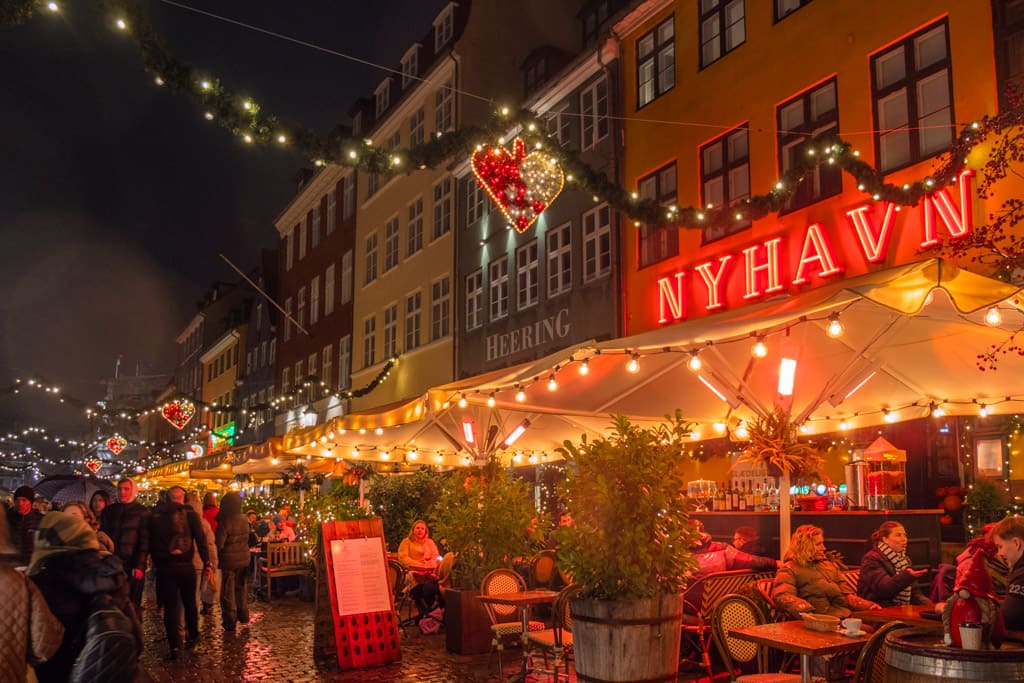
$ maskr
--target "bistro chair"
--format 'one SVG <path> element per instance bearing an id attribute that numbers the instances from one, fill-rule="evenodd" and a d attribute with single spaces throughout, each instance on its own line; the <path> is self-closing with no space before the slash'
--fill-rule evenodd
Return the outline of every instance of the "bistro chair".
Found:
<path id="1" fill-rule="evenodd" d="M 872 635 L 860 652 L 857 660 L 852 683 L 874 683 L 884 681 L 886 665 L 885 660 L 885 637 L 893 629 L 905 627 L 904 622 L 892 621 L 881 625 Z"/>
<path id="2" fill-rule="evenodd" d="M 541 589 L 550 589 L 554 583 L 558 575 L 556 569 L 556 555 L 555 551 L 550 549 L 541 551 L 532 562 L 530 568 L 530 582 L 532 588 Z"/>
<path id="3" fill-rule="evenodd" d="M 572 620 L 569 605 L 570 598 L 580 589 L 574 586 L 569 586 L 562 589 L 552 608 L 552 628 L 536 631 L 532 631 L 527 634 L 527 645 L 530 649 L 531 658 L 535 651 L 540 651 L 544 660 L 544 670 L 530 670 L 545 673 L 551 673 L 556 682 L 562 674 L 569 680 L 569 663 L 573 650 Z M 547 670 L 548 653 L 552 655 L 553 667 L 552 671 Z M 564 674 L 559 673 L 559 668 L 563 661 L 565 666 Z"/>
<path id="4" fill-rule="evenodd" d="M 767 663 L 767 648 L 758 644 L 731 637 L 731 630 L 768 623 L 767 618 L 753 600 L 741 595 L 729 594 L 718 599 L 713 608 L 711 619 L 712 636 L 716 647 L 733 683 L 799 683 L 802 677 L 798 674 L 780 673 L 766 673 Z M 755 661 L 758 673 L 736 675 L 737 667 Z"/>
<path id="5" fill-rule="evenodd" d="M 415 619 L 411 613 L 411 604 L 408 591 L 411 587 L 406 578 L 407 571 L 404 565 L 396 559 L 388 559 L 388 577 L 392 592 L 399 627 L 404 628 Z M 408 606 L 410 607 L 410 613 L 404 620 L 401 614 Z"/>
<path id="6" fill-rule="evenodd" d="M 484 603 L 491 622 L 492 638 L 492 651 L 497 649 L 499 677 L 503 674 L 502 653 L 507 642 L 514 643 L 522 640 L 522 624 L 519 608 L 513 605 L 501 605 Z M 525 583 L 520 575 L 510 569 L 499 568 L 488 573 L 481 582 L 480 595 L 494 595 L 526 591 Z M 544 622 L 529 621 L 529 631 L 539 631 L 545 628 Z"/>

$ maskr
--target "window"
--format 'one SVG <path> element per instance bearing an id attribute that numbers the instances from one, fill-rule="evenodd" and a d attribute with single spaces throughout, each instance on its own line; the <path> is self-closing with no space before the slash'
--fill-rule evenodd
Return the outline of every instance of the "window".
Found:
<path id="1" fill-rule="evenodd" d="M 321 359 L 322 366 L 321 375 L 322 380 L 329 385 L 333 382 L 333 349 L 332 345 L 328 344 L 323 349 Z"/>
<path id="2" fill-rule="evenodd" d="M 582 20 L 583 38 L 583 45 L 588 46 L 597 41 L 601 25 L 607 20 L 609 13 L 609 4 L 608 0 L 603 0 L 595 4 L 591 3 L 582 11 L 586 12 L 583 16 Z"/>
<path id="3" fill-rule="evenodd" d="M 276 349 L 277 345 L 276 338 L 271 339 L 269 349 L 268 365 L 272 367 L 276 365 Z"/>
<path id="4" fill-rule="evenodd" d="M 353 251 L 349 250 L 342 256 L 341 289 L 341 295 L 340 299 L 342 304 L 348 304 L 352 299 L 353 283 L 354 279 L 353 266 Z"/>
<path id="5" fill-rule="evenodd" d="M 366 275 L 365 278 L 365 285 L 373 282 L 377 277 L 377 259 L 378 237 L 376 233 L 367 237 L 366 241 L 365 260 Z"/>
<path id="6" fill-rule="evenodd" d="M 351 335 L 346 335 L 339 340 L 338 348 L 339 352 L 338 379 L 338 389 L 346 389 L 350 386 L 351 378 Z"/>
<path id="7" fill-rule="evenodd" d="M 406 303 L 405 326 L 405 351 L 407 352 L 419 347 L 421 343 L 421 321 L 422 299 L 422 292 L 418 291 L 407 297 Z"/>
<path id="8" fill-rule="evenodd" d="M 467 226 L 471 226 L 478 220 L 488 214 L 488 205 L 489 197 L 485 191 L 476 180 L 474 176 L 470 176 L 466 181 L 466 196 Z"/>
<path id="9" fill-rule="evenodd" d="M 492 261 L 489 267 L 489 285 L 490 317 L 492 321 L 508 316 L 509 273 L 508 266 L 508 256 Z"/>
<path id="10" fill-rule="evenodd" d="M 268 344 L 266 340 L 264 340 L 260 343 L 259 354 L 258 368 L 262 368 L 267 366 L 267 358 Z"/>
<path id="11" fill-rule="evenodd" d="M 749 196 L 749 156 L 747 127 L 745 126 L 725 134 L 702 147 L 700 151 L 700 160 L 702 183 L 702 204 L 708 206 L 735 205 Z M 750 222 L 746 220 L 738 220 L 728 226 L 704 228 L 703 233 L 703 241 L 707 243 L 749 227 Z"/>
<path id="12" fill-rule="evenodd" d="M 671 16 L 654 29 L 641 37 L 637 42 L 637 109 L 642 108 L 671 89 L 674 85 L 674 16 Z"/>
<path id="13" fill-rule="evenodd" d="M 700 0 L 700 11 L 701 68 L 706 67 L 745 42 L 745 11 L 744 0 Z"/>
<path id="14" fill-rule="evenodd" d="M 465 288 L 466 314 L 466 330 L 469 331 L 477 328 L 481 326 L 483 322 L 483 273 L 481 268 L 467 276 Z"/>
<path id="15" fill-rule="evenodd" d="M 246 357 L 246 375 L 250 375 L 253 370 L 253 354 L 252 350 L 247 350 Z"/>
<path id="16" fill-rule="evenodd" d="M 571 140 L 571 130 L 572 116 L 569 114 L 567 105 L 559 110 L 549 114 L 546 122 L 548 135 L 557 140 L 560 146 L 566 146 Z"/>
<path id="17" fill-rule="evenodd" d="M 284 307 L 285 311 L 284 332 L 284 341 L 288 341 L 291 337 L 292 315 L 292 301 L 291 296 L 285 299 Z"/>
<path id="18" fill-rule="evenodd" d="M 547 262 L 548 296 L 551 297 L 570 290 L 572 284 L 571 223 L 566 224 L 549 231 L 546 237 L 547 247 Z"/>
<path id="19" fill-rule="evenodd" d="M 638 265 L 642 268 L 678 255 L 678 227 L 676 223 L 660 224 L 650 224 L 646 223 L 641 225 L 638 231 Z M 673 162 L 651 174 L 640 179 L 638 183 L 638 193 L 641 199 L 654 201 L 662 205 L 667 206 L 675 203 L 677 198 L 677 184 L 676 163 Z"/>
<path id="20" fill-rule="evenodd" d="M 326 268 L 324 278 L 324 317 L 326 317 L 334 312 L 335 304 L 335 265 L 333 263 Z"/>
<path id="21" fill-rule="evenodd" d="M 284 236 L 285 248 L 285 267 L 286 271 L 291 269 L 294 263 L 294 249 L 296 237 L 296 233 L 294 229 Z"/>
<path id="22" fill-rule="evenodd" d="M 367 173 L 367 198 L 371 197 L 380 189 L 380 176 L 376 173 Z"/>
<path id="23" fill-rule="evenodd" d="M 286 367 L 282 368 L 281 375 L 281 381 L 282 393 L 288 393 L 290 390 L 290 368 Z"/>
<path id="24" fill-rule="evenodd" d="M 255 328 L 257 331 L 261 329 L 262 325 L 263 313 L 263 303 L 257 303 L 255 309 Z"/>
<path id="25" fill-rule="evenodd" d="M 434 186 L 433 225 L 432 238 L 434 241 L 450 231 L 451 227 L 451 192 L 452 182 L 450 177 L 446 177 Z"/>
<path id="26" fill-rule="evenodd" d="M 208 367 L 208 373 L 207 381 L 212 381 L 214 373 L 214 365 L 212 362 Z"/>
<path id="27" fill-rule="evenodd" d="M 332 189 L 327 193 L 326 235 L 332 234 L 336 226 L 336 189 Z"/>
<path id="28" fill-rule="evenodd" d="M 308 357 L 308 375 L 311 377 L 318 377 L 318 362 L 319 354 L 313 351 Z"/>
<path id="29" fill-rule="evenodd" d="M 376 324 L 375 315 L 364 319 L 364 361 L 363 363 L 364 367 L 369 367 L 375 364 L 375 344 Z"/>
<path id="30" fill-rule="evenodd" d="M 816 136 L 828 133 L 838 133 L 838 118 L 836 80 L 832 79 L 779 106 L 777 112 L 778 140 L 780 175 L 785 174 L 807 156 L 807 142 Z M 817 166 L 796 188 L 786 208 L 790 210 L 801 208 L 821 199 L 839 194 L 842 189 L 842 171 L 839 167 L 821 164 Z"/>
<path id="31" fill-rule="evenodd" d="M 320 207 L 318 203 L 311 211 L 311 224 L 312 248 L 316 248 L 319 244 L 320 238 Z"/>
<path id="32" fill-rule="evenodd" d="M 424 143 L 424 110 L 421 106 L 409 119 L 410 135 L 409 143 L 411 147 Z"/>
<path id="33" fill-rule="evenodd" d="M 306 323 L 306 287 L 301 287 L 298 291 L 296 316 L 298 325 L 301 327 L 305 327 Z"/>
<path id="34" fill-rule="evenodd" d="M 602 78 L 580 92 L 580 100 L 582 149 L 586 150 L 594 148 L 596 143 L 608 136 L 609 130 L 608 91 L 606 78 Z"/>
<path id="35" fill-rule="evenodd" d="M 383 358 L 391 358 L 397 354 L 397 333 L 398 307 L 397 303 L 393 303 L 384 309 L 383 340 Z"/>
<path id="36" fill-rule="evenodd" d="M 435 52 L 440 51 L 440 49 L 450 41 L 453 35 L 453 8 L 449 4 L 434 21 L 435 41 Z"/>
<path id="37" fill-rule="evenodd" d="M 431 313 L 432 333 L 431 339 L 436 340 L 449 335 L 450 331 L 450 282 L 448 276 L 432 283 L 432 309 Z"/>
<path id="38" fill-rule="evenodd" d="M 808 4 L 812 0 L 775 0 L 775 20 L 778 21 L 782 19 L 798 9 Z"/>
<path id="39" fill-rule="evenodd" d="M 318 275 L 312 278 L 310 286 L 310 325 L 316 324 L 320 317 L 320 276 Z"/>
<path id="40" fill-rule="evenodd" d="M 355 189 L 354 174 L 349 174 L 343 180 L 343 212 L 342 216 L 344 221 L 350 218 L 354 215 L 355 203 Z"/>
<path id="41" fill-rule="evenodd" d="M 583 214 L 582 220 L 583 234 L 583 281 L 587 283 L 599 278 L 607 276 L 611 271 L 611 214 L 607 203 L 601 205 Z"/>
<path id="42" fill-rule="evenodd" d="M 444 85 L 435 92 L 435 131 L 439 133 L 447 131 L 453 127 L 453 85 L 450 83 Z"/>
<path id="43" fill-rule="evenodd" d="M 298 259 L 300 260 L 304 258 L 306 254 L 308 241 L 308 227 L 307 222 L 304 220 L 299 222 L 298 231 L 299 238 L 298 249 Z"/>
<path id="44" fill-rule="evenodd" d="M 379 120 L 387 110 L 390 103 L 389 99 L 390 91 L 390 78 L 386 78 L 375 91 L 375 115 Z"/>
<path id="45" fill-rule="evenodd" d="M 295 363 L 294 370 L 294 378 L 296 390 L 299 390 L 305 383 L 306 376 L 303 369 L 304 367 L 304 362 L 300 360 Z"/>
<path id="46" fill-rule="evenodd" d="M 525 308 L 536 304 L 538 300 L 538 247 L 537 240 L 535 239 L 518 249 L 516 253 L 517 293 L 517 311 Z"/>
<path id="47" fill-rule="evenodd" d="M 399 261 L 399 220 L 396 215 L 385 225 L 385 255 L 384 272 L 387 272 L 396 267 Z"/>
<path id="48" fill-rule="evenodd" d="M 401 64 L 402 77 L 400 86 L 404 89 L 414 82 L 415 78 L 418 74 L 418 45 L 414 45 L 406 55 Z"/>
<path id="49" fill-rule="evenodd" d="M 423 248 L 423 200 L 421 196 L 408 206 L 408 224 L 407 247 L 407 256 L 411 256 L 419 251 Z"/>
<path id="50" fill-rule="evenodd" d="M 922 160 L 948 148 L 953 139 L 953 117 L 951 75 L 947 23 L 943 21 L 919 32 L 872 58 L 872 93 L 874 101 L 876 157 L 880 171 L 888 172 Z"/>
<path id="51" fill-rule="evenodd" d="M 389 151 L 399 148 L 401 145 L 401 130 L 396 130 L 395 132 L 388 140 L 386 147 Z"/>

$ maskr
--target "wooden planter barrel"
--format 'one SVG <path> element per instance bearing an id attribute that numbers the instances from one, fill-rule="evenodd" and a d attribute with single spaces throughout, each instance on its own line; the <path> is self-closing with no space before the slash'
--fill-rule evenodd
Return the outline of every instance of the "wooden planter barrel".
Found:
<path id="1" fill-rule="evenodd" d="M 665 595 L 657 598 L 628 601 L 610 601 L 576 598 L 571 601 L 570 606 L 572 616 L 574 652 L 577 680 L 583 683 L 657 683 L 677 680 L 679 657 L 683 600 L 682 595 Z"/>
<path id="2" fill-rule="evenodd" d="M 887 667 L 886 683 L 929 683 L 943 680 L 976 683 L 987 683 L 1017 681 L 1024 681 L 1024 648 L 1014 643 L 1004 643 L 1001 649 L 979 650 L 968 650 L 947 646 L 942 641 L 942 633 L 933 629 L 910 628 L 894 630 L 885 638 L 885 659 Z"/>

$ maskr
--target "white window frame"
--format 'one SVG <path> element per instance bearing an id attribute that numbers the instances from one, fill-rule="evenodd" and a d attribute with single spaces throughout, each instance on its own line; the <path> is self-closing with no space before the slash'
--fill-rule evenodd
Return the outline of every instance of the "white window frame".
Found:
<path id="1" fill-rule="evenodd" d="M 307 291 L 305 286 L 299 288 L 297 293 L 296 310 L 296 318 L 300 327 L 305 327 L 307 318 L 306 315 L 306 295 Z"/>
<path id="2" fill-rule="evenodd" d="M 435 132 L 442 133 L 452 129 L 454 125 L 453 108 L 453 94 L 454 86 L 452 82 L 448 82 L 440 87 L 435 94 Z"/>
<path id="3" fill-rule="evenodd" d="M 383 337 L 383 358 L 390 358 L 396 355 L 398 348 L 397 344 L 398 330 L 398 302 L 393 302 L 385 307 L 384 312 Z"/>
<path id="4" fill-rule="evenodd" d="M 546 244 L 547 282 L 548 280 L 547 297 L 553 297 L 571 290 L 572 286 L 572 223 L 570 222 L 549 230 L 545 237 Z"/>
<path id="5" fill-rule="evenodd" d="M 372 315 L 364 318 L 363 341 L 363 352 L 364 356 L 363 360 L 364 368 L 368 368 L 376 364 L 375 346 L 376 340 L 376 316 Z"/>
<path id="6" fill-rule="evenodd" d="M 302 219 L 299 224 L 299 239 L 298 260 L 300 261 L 306 256 L 307 250 L 308 225 L 306 219 Z"/>
<path id="7" fill-rule="evenodd" d="M 450 232 L 452 227 L 452 176 L 447 176 L 435 184 L 433 190 L 433 208 L 432 242 L 442 237 Z"/>
<path id="8" fill-rule="evenodd" d="M 421 106 L 410 116 L 409 121 L 410 134 L 409 141 L 409 146 L 413 147 L 424 143 L 425 137 L 425 117 L 424 108 Z"/>
<path id="9" fill-rule="evenodd" d="M 333 347 L 331 344 L 327 344 L 323 349 L 321 356 L 321 379 L 329 386 L 333 383 Z"/>
<path id="10" fill-rule="evenodd" d="M 284 324 L 284 341 L 286 342 L 290 340 L 292 333 L 292 325 L 293 301 L 291 297 L 286 297 L 284 304 L 285 317 Z"/>
<path id="11" fill-rule="evenodd" d="M 406 257 L 412 256 L 422 250 L 424 245 L 423 234 L 423 197 L 419 196 L 412 202 L 408 205 L 407 244 Z"/>
<path id="12" fill-rule="evenodd" d="M 320 205 L 319 202 L 311 209 L 311 233 L 312 243 L 311 248 L 315 249 L 319 245 L 320 239 L 320 230 L 321 216 Z"/>
<path id="13" fill-rule="evenodd" d="M 611 223 L 612 217 L 610 209 L 605 202 L 584 213 L 582 219 L 583 273 L 583 283 L 589 283 L 609 275 L 612 269 L 611 258 Z"/>
<path id="14" fill-rule="evenodd" d="M 489 320 L 494 321 L 508 316 L 509 290 L 509 257 L 505 255 L 492 261 L 488 266 L 489 278 L 488 288 L 489 292 L 490 313 Z"/>
<path id="15" fill-rule="evenodd" d="M 401 70 L 402 74 L 401 81 L 401 86 L 403 90 L 416 81 L 418 74 L 418 55 L 420 44 L 414 44 L 406 53 L 401 61 Z"/>
<path id="16" fill-rule="evenodd" d="M 281 371 L 281 384 L 282 394 L 285 394 L 289 393 L 291 385 L 290 380 L 290 367 L 284 367 Z"/>
<path id="17" fill-rule="evenodd" d="M 320 318 L 320 276 L 316 275 L 311 279 L 310 288 L 310 312 L 309 317 L 311 326 L 317 323 Z"/>
<path id="18" fill-rule="evenodd" d="M 553 136 L 557 140 L 559 145 L 564 147 L 572 141 L 571 130 L 572 117 L 567 103 L 560 108 L 548 113 L 546 124 L 549 137 Z"/>
<path id="19" fill-rule="evenodd" d="M 637 110 L 644 107 L 674 88 L 675 82 L 675 53 L 674 14 L 642 36 L 636 42 L 636 84 Z"/>
<path id="20" fill-rule="evenodd" d="M 355 187 L 354 174 L 351 173 L 344 177 L 342 182 L 343 186 L 343 201 L 342 216 L 343 220 L 347 220 L 353 216 L 355 211 Z"/>
<path id="21" fill-rule="evenodd" d="M 296 237 L 296 233 L 294 229 L 286 234 L 283 239 L 285 246 L 285 270 L 288 271 L 294 266 L 294 249 Z"/>
<path id="22" fill-rule="evenodd" d="M 700 69 L 706 68 L 746 42 L 746 21 L 745 0 L 700 0 L 699 11 Z M 734 14 L 730 23 L 730 12 L 738 8 L 739 14 L 738 19 Z"/>
<path id="23" fill-rule="evenodd" d="M 337 189 L 333 188 L 327 193 L 326 218 L 326 235 L 329 235 L 333 233 L 336 227 L 336 221 Z"/>
<path id="24" fill-rule="evenodd" d="M 434 47 L 435 53 L 440 51 L 452 38 L 454 29 L 454 19 L 453 4 L 448 4 L 439 14 L 433 23 L 434 29 Z"/>
<path id="25" fill-rule="evenodd" d="M 351 335 L 345 335 L 339 339 L 338 350 L 338 358 L 339 362 L 338 369 L 338 389 L 348 389 L 351 384 Z"/>
<path id="26" fill-rule="evenodd" d="M 431 282 L 431 340 L 435 341 L 451 335 L 451 300 L 450 277 L 446 275 Z"/>
<path id="27" fill-rule="evenodd" d="M 333 313 L 335 308 L 335 271 L 336 267 L 333 262 L 325 268 L 324 281 L 324 309 L 323 313 L 325 318 Z"/>
<path id="28" fill-rule="evenodd" d="M 539 300 L 539 249 L 537 239 L 533 239 L 516 250 L 517 310 L 522 310 L 537 304 Z"/>
<path id="29" fill-rule="evenodd" d="M 580 91 L 581 133 L 581 149 L 585 151 L 592 149 L 602 140 L 608 137 L 610 128 L 609 114 L 608 85 L 606 78 L 602 77 L 596 81 Z"/>
<path id="30" fill-rule="evenodd" d="M 366 237 L 365 244 L 365 274 L 364 285 L 370 284 L 376 280 L 378 275 L 378 236 L 375 231 Z"/>
<path id="31" fill-rule="evenodd" d="M 379 120 L 390 106 L 390 77 L 383 80 L 374 91 L 375 111 L 375 115 Z"/>
<path id="32" fill-rule="evenodd" d="M 400 250 L 399 245 L 400 229 L 398 216 L 394 215 L 385 225 L 384 264 L 383 272 L 386 273 L 399 266 L 399 256 Z"/>
<path id="33" fill-rule="evenodd" d="M 342 258 L 340 303 L 343 305 L 351 302 L 353 294 L 354 275 L 353 268 L 353 250 L 350 249 L 343 254 Z"/>
<path id="34" fill-rule="evenodd" d="M 475 176 L 469 176 L 466 181 L 466 214 L 467 226 L 471 226 L 481 219 L 489 214 L 489 206 L 487 202 L 490 200 L 488 195 L 476 180 Z"/>
<path id="35" fill-rule="evenodd" d="M 417 290 L 406 297 L 405 316 L 405 351 L 407 352 L 417 348 L 422 345 L 422 331 L 421 327 L 422 311 L 422 298 L 423 294 L 422 290 Z"/>
<path id="36" fill-rule="evenodd" d="M 277 338 L 275 337 L 270 340 L 268 359 L 268 365 L 273 368 L 276 364 L 276 360 Z"/>
<path id="37" fill-rule="evenodd" d="M 466 310 L 465 314 L 466 324 L 466 330 L 471 331 L 483 325 L 483 306 L 484 302 L 483 289 L 483 269 L 481 268 L 467 275 L 465 283 L 465 292 Z"/>

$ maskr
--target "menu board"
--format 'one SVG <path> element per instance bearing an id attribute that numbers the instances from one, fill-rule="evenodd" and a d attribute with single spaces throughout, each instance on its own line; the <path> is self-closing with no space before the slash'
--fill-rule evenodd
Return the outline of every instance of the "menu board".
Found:
<path id="1" fill-rule="evenodd" d="M 390 589 L 388 584 L 383 539 L 379 537 L 331 540 L 330 544 L 334 573 L 335 588 L 338 599 L 338 611 L 340 616 L 391 611 Z"/>

